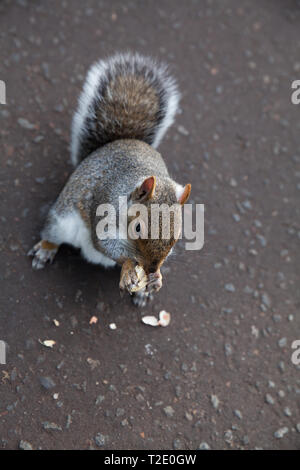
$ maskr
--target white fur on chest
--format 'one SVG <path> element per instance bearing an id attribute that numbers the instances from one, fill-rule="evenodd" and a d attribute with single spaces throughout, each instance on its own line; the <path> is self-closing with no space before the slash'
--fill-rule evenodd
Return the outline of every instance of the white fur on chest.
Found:
<path id="1" fill-rule="evenodd" d="M 52 225 L 51 232 L 51 237 L 58 244 L 66 243 L 80 249 L 83 256 L 88 261 L 95 264 L 100 264 L 106 267 L 113 267 L 117 263 L 94 248 L 91 238 L 91 235 L 80 215 L 75 211 L 70 214 L 63 216 L 56 214 L 52 214 L 55 219 L 55 224 Z"/>

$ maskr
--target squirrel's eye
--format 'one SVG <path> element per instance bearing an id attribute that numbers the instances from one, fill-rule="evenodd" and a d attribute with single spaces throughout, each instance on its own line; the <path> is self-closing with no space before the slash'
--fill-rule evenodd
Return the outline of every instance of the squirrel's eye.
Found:
<path id="1" fill-rule="evenodd" d="M 137 224 L 135 229 L 137 233 L 139 233 L 141 229 L 140 223 L 138 224 Z"/>

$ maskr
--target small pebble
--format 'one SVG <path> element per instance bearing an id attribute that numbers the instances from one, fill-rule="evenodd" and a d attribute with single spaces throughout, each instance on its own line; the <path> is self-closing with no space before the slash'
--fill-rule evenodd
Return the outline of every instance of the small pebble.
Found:
<path id="1" fill-rule="evenodd" d="M 217 409 L 218 409 L 220 401 L 219 400 L 217 396 L 216 395 L 212 395 L 211 398 L 211 402 L 214 408 Z"/>
<path id="2" fill-rule="evenodd" d="M 179 133 L 185 136 L 188 136 L 189 134 L 189 132 L 184 126 L 180 125 L 177 128 Z"/>
<path id="3" fill-rule="evenodd" d="M 46 421 L 47 422 L 43 422 L 42 425 L 45 430 L 62 431 L 62 430 L 61 426 L 60 426 L 55 423 Z"/>
<path id="4" fill-rule="evenodd" d="M 23 128 L 28 130 L 32 130 L 36 128 L 36 126 L 35 125 L 30 123 L 28 120 L 23 118 L 19 118 L 17 121 L 19 125 Z"/>
<path id="5" fill-rule="evenodd" d="M 235 292 L 235 286 L 231 283 L 226 284 L 224 285 L 224 289 L 228 292 Z"/>
<path id="6" fill-rule="evenodd" d="M 237 185 L 237 181 L 233 178 L 231 178 L 229 182 L 230 186 L 232 187 L 236 187 Z"/>
<path id="7" fill-rule="evenodd" d="M 43 387 L 48 390 L 49 390 L 55 387 L 56 384 L 55 383 L 51 377 L 40 377 L 39 379 L 42 386 Z"/>
<path id="8" fill-rule="evenodd" d="M 266 403 L 271 404 L 269 405 L 273 405 L 275 402 L 274 398 L 269 394 L 266 394 L 265 399 Z"/>
<path id="9" fill-rule="evenodd" d="M 98 447 L 102 447 L 104 446 L 106 442 L 106 438 L 103 434 L 99 433 L 95 436 L 95 442 Z"/>
<path id="10" fill-rule="evenodd" d="M 242 420 L 243 417 L 241 412 L 238 410 L 234 410 L 234 414 L 238 419 Z"/>
<path id="11" fill-rule="evenodd" d="M 289 417 L 293 416 L 292 415 L 292 413 L 289 407 L 285 407 L 284 410 L 284 414 Z"/>
<path id="12" fill-rule="evenodd" d="M 232 344 L 226 343 L 224 346 L 225 351 L 225 355 L 228 356 L 232 355 L 233 351 L 233 349 L 231 345 Z"/>
<path id="13" fill-rule="evenodd" d="M 266 305 L 269 309 L 271 306 L 271 300 L 268 294 L 267 293 L 263 293 L 261 297 L 261 299 L 264 305 Z"/>
<path id="14" fill-rule="evenodd" d="M 181 440 L 177 438 L 175 440 L 174 438 L 173 445 L 173 449 L 176 450 L 183 450 L 184 448 L 184 446 Z"/>
<path id="15" fill-rule="evenodd" d="M 286 346 L 287 344 L 287 338 L 283 337 L 284 338 L 281 338 L 278 342 L 279 347 L 282 348 Z"/>
<path id="16" fill-rule="evenodd" d="M 227 430 L 226 432 L 225 430 L 224 437 L 225 442 L 230 443 L 232 442 L 233 438 L 233 434 L 231 430 Z"/>
<path id="17" fill-rule="evenodd" d="M 283 427 L 279 429 L 274 433 L 274 437 L 278 439 L 280 439 L 284 437 L 284 435 L 288 433 L 289 429 L 287 427 Z"/>
<path id="18" fill-rule="evenodd" d="M 210 446 L 205 442 L 201 442 L 199 446 L 199 450 L 210 450 Z"/>
<path id="19" fill-rule="evenodd" d="M 173 417 L 173 416 L 175 413 L 174 408 L 173 410 L 172 406 L 167 406 L 164 408 L 164 412 L 167 417 Z"/>
<path id="20" fill-rule="evenodd" d="M 24 450 L 33 450 L 32 444 L 30 442 L 23 440 L 21 440 L 19 444 L 19 449 Z"/>
<path id="21" fill-rule="evenodd" d="M 98 405 L 102 403 L 102 402 L 105 398 L 104 396 L 100 394 L 96 399 L 95 404 Z"/>

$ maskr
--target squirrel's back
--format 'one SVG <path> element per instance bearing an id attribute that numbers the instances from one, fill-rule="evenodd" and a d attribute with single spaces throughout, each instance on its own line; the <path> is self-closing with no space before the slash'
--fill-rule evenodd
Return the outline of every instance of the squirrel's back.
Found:
<path id="1" fill-rule="evenodd" d="M 175 81 L 169 74 L 165 65 L 156 63 L 153 59 L 136 54 L 127 53 L 116 55 L 107 60 L 102 60 L 94 64 L 89 71 L 79 101 L 78 108 L 74 116 L 72 124 L 71 149 L 72 164 L 76 165 L 96 149 L 110 142 L 121 139 L 134 139 L 143 141 L 156 148 L 168 128 L 173 122 L 179 102 L 179 95 Z"/>

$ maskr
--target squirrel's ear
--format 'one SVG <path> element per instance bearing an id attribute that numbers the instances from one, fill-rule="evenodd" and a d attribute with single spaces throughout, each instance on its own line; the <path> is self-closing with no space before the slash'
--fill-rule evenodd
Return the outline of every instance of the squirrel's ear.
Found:
<path id="1" fill-rule="evenodd" d="M 152 198 L 155 190 L 156 182 L 156 178 L 155 176 L 151 176 L 144 180 L 142 184 L 134 191 L 132 195 L 132 199 L 137 200 L 140 202 Z"/>
<path id="2" fill-rule="evenodd" d="M 190 195 L 191 189 L 191 184 L 187 184 L 181 191 L 179 195 L 178 193 L 178 202 L 182 205 L 184 205 L 187 201 Z"/>

